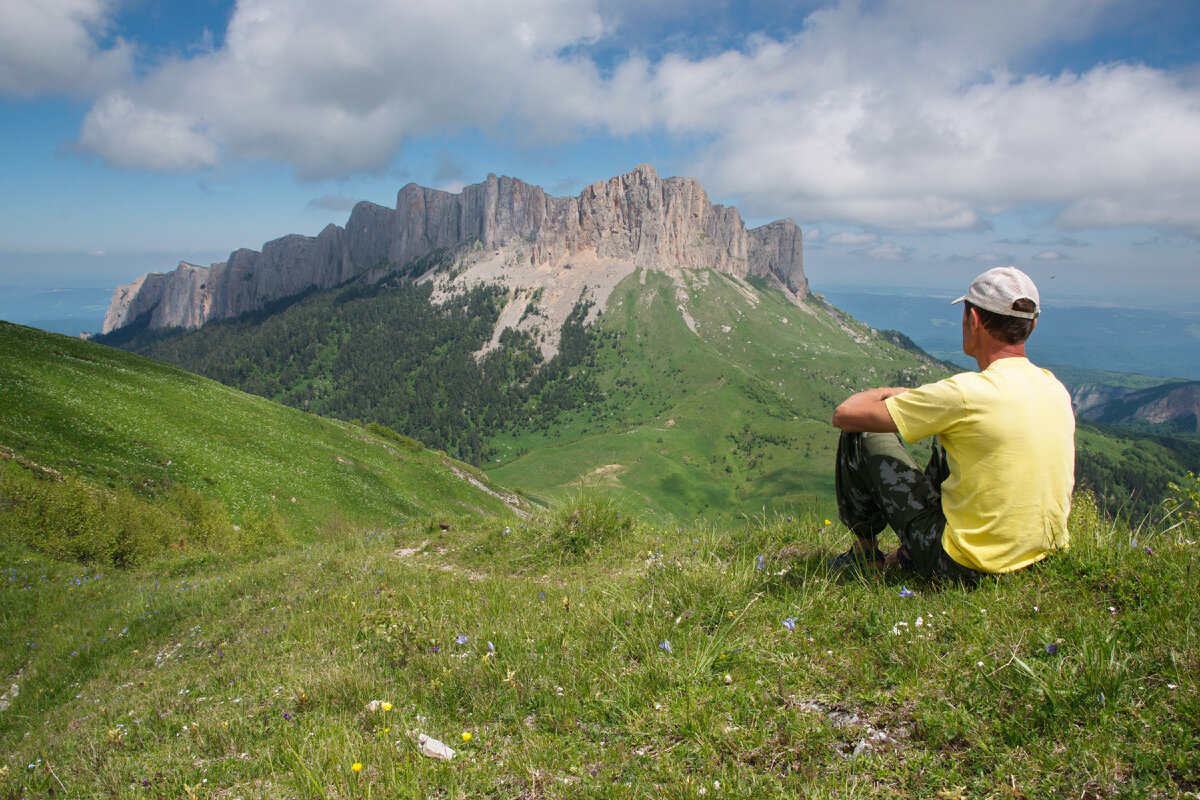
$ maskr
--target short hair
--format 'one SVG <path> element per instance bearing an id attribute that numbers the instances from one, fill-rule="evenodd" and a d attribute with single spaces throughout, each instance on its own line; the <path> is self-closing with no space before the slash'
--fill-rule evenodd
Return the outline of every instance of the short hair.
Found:
<path id="1" fill-rule="evenodd" d="M 1036 320 L 1003 315 L 979 307 L 965 300 L 964 307 L 975 309 L 979 316 L 981 324 L 993 337 L 1008 344 L 1020 344 L 1026 341 L 1033 330 Z M 1027 312 L 1032 312 L 1036 310 L 1036 305 L 1033 300 L 1026 298 L 1020 298 L 1013 302 L 1013 310 Z"/>

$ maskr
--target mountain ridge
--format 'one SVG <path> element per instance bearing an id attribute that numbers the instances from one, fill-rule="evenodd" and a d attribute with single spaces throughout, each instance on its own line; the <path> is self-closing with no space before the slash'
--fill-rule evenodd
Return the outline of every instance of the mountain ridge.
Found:
<path id="1" fill-rule="evenodd" d="M 238 249 L 224 262 L 205 267 L 183 262 L 171 273 L 148 273 L 114 291 L 104 320 L 104 334 L 139 323 L 153 330 L 173 327 L 196 328 L 212 320 L 230 318 L 313 288 L 330 288 L 355 278 L 376 281 L 435 252 L 474 251 L 456 267 L 496 278 L 506 276 L 521 288 L 535 290 L 564 277 L 580 261 L 612 274 L 599 288 L 578 277 L 563 281 L 554 314 L 544 319 L 540 330 L 554 336 L 565 316 L 587 290 L 609 288 L 634 269 L 710 268 L 743 278 L 751 276 L 765 277 L 798 299 L 808 294 L 808 283 L 803 271 L 802 232 L 789 218 L 747 231 L 736 208 L 713 204 L 696 178 L 660 178 L 652 166 L 643 163 L 631 172 L 589 185 L 576 197 L 557 198 L 517 178 L 491 176 L 454 194 L 409 183 L 398 192 L 395 210 L 367 202 L 356 204 L 344 228 L 330 223 L 315 237 L 290 234 L 264 244 L 261 251 Z M 433 269 L 410 277 L 432 281 Z M 592 291 L 600 311 L 607 297 Z"/>

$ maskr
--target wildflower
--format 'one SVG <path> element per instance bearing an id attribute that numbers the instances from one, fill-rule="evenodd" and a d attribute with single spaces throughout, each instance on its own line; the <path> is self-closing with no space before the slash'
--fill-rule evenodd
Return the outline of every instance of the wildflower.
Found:
<path id="1" fill-rule="evenodd" d="M 756 570 L 763 570 L 765 566 L 764 562 L 766 558 L 762 555 L 758 555 L 756 559 Z"/>
<path id="2" fill-rule="evenodd" d="M 487 647 L 489 651 L 490 652 L 494 653 L 495 651 L 495 647 L 493 643 L 489 640 L 488 642 L 487 640 Z"/>
<path id="3" fill-rule="evenodd" d="M 539 591 L 538 595 L 539 599 L 544 599 L 546 596 L 544 592 Z"/>
<path id="4" fill-rule="evenodd" d="M 462 732 L 462 740 L 465 742 L 471 741 L 472 735 L 470 732 Z"/>
<path id="5" fill-rule="evenodd" d="M 1056 654 L 1058 650 L 1058 646 L 1054 643 L 1050 643 L 1045 646 L 1045 651 L 1047 655 L 1052 655 Z"/>
<path id="6" fill-rule="evenodd" d="M 456 638 L 456 643 L 460 645 L 465 644 L 469 642 L 469 638 L 466 635 L 460 634 Z"/>
<path id="7" fill-rule="evenodd" d="M 354 762 L 351 766 L 352 771 L 356 773 L 360 772 L 364 766 L 359 762 Z"/>
<path id="8" fill-rule="evenodd" d="M 796 626 L 795 625 L 795 619 L 790 617 L 782 622 L 783 626 L 790 631 L 794 631 Z"/>
<path id="9" fill-rule="evenodd" d="M 389 702 L 384 702 L 381 706 L 382 710 L 386 712 L 392 710 L 392 704 Z"/>
<path id="10" fill-rule="evenodd" d="M 827 526 L 831 525 L 832 524 L 830 520 L 829 519 L 825 519 L 824 521 L 824 525 Z"/>
<path id="11" fill-rule="evenodd" d="M 289 721 L 294 718 L 293 717 L 290 713 L 286 712 L 283 712 L 282 716 L 285 721 Z"/>
<path id="12" fill-rule="evenodd" d="M 657 646 L 668 653 L 672 653 L 673 651 L 672 647 L 669 640 L 665 640 Z"/>
<path id="13" fill-rule="evenodd" d="M 1147 554 L 1152 554 L 1152 550 L 1150 546 L 1146 545 L 1145 548 L 1144 548 Z"/>
<path id="14" fill-rule="evenodd" d="M 430 652 L 436 654 L 440 652 L 440 647 L 436 645 L 435 645 L 430 648 Z"/>
<path id="15" fill-rule="evenodd" d="M 899 597 L 906 598 L 913 597 L 915 593 L 903 586 L 899 593 Z"/>

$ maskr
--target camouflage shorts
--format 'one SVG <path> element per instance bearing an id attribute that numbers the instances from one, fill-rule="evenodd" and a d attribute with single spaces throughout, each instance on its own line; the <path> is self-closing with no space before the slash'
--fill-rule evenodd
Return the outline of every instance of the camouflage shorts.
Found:
<path id="1" fill-rule="evenodd" d="M 982 574 L 958 564 L 943 549 L 941 541 L 946 522 L 941 503 L 941 483 L 949 474 L 945 453 L 935 438 L 931 460 L 923 472 L 894 433 L 842 433 L 838 445 L 835 481 L 840 520 L 859 538 L 873 540 L 889 525 L 896 534 L 907 557 L 900 558 L 902 566 L 927 578 L 956 580 L 973 585 Z"/>

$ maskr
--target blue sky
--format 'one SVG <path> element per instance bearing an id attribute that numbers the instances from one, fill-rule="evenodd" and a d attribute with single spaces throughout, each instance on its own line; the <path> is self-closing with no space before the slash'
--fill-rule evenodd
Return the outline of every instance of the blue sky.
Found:
<path id="1" fill-rule="evenodd" d="M 905 287 L 953 291 L 992 265 L 1017 264 L 1039 280 L 1047 305 L 1083 302 L 1200 307 L 1200 4 L 1192 0 L 907 0 L 714 2 L 710 0 L 405 0 L 0 0 L 0 287 L 114 286 L 185 260 L 206 265 L 289 232 L 314 235 L 329 222 L 343 224 L 358 199 L 394 206 L 396 191 L 408 181 L 455 191 L 492 173 L 513 175 L 561 196 L 648 162 L 662 174 L 700 178 L 714 201 L 737 206 L 751 226 L 790 216 L 805 230 L 805 266 L 813 286 Z"/>

